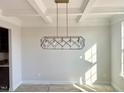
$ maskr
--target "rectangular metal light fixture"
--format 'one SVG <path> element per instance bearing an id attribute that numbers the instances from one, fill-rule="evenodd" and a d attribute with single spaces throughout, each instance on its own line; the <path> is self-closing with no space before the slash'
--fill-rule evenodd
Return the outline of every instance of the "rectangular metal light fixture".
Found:
<path id="1" fill-rule="evenodd" d="M 53 50 L 51 49 L 58 50 L 79 50 L 84 48 L 85 44 L 85 39 L 81 36 L 69 36 L 71 37 L 67 36 L 58 36 L 60 37 L 52 36 L 51 37 L 49 36 L 47 37 L 45 37 L 41 39 L 41 43 L 42 41 L 41 46 L 43 49 L 48 49 Z"/>
<path id="2" fill-rule="evenodd" d="M 55 0 L 55 3 L 69 3 L 69 0 Z"/>

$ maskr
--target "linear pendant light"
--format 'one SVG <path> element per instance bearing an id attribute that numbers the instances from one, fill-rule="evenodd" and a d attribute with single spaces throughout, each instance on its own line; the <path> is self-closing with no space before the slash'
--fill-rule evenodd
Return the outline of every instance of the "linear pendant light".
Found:
<path id="1" fill-rule="evenodd" d="M 85 39 L 81 36 L 69 36 L 68 33 L 68 6 L 69 0 L 55 0 L 56 6 L 57 4 L 57 29 L 56 36 L 44 36 L 41 40 L 41 46 L 43 49 L 47 49 L 50 50 L 48 49 L 53 50 L 80 50 L 84 48 L 85 44 Z M 62 4 L 60 3 L 65 3 L 66 5 L 66 36 L 59 36 L 58 33 L 59 29 L 58 28 L 59 28 L 58 23 L 59 22 L 58 19 L 58 4 Z"/>

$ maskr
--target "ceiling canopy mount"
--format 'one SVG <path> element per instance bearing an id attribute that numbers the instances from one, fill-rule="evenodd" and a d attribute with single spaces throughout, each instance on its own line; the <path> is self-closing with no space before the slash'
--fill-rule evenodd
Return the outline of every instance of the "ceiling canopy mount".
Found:
<path id="1" fill-rule="evenodd" d="M 55 3 L 69 3 L 69 0 L 55 0 Z"/>

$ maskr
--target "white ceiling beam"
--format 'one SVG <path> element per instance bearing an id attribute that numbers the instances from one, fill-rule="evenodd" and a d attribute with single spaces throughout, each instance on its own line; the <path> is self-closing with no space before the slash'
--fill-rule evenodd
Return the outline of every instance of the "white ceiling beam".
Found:
<path id="1" fill-rule="evenodd" d="M 124 8 L 114 8 L 106 7 L 108 8 L 104 7 L 101 7 L 103 8 L 99 7 L 97 8 L 93 8 L 88 14 L 88 16 L 93 16 L 98 15 L 99 16 L 106 15 L 110 15 L 121 14 L 119 15 L 124 14 Z M 19 10 L 21 11 L 15 10 L 7 10 L 2 13 L 1 9 L 0 11 L 0 14 L 2 14 L 6 16 L 14 16 L 18 17 L 22 16 L 27 17 L 25 16 L 29 17 L 27 16 L 33 16 L 31 17 L 35 16 L 33 17 L 38 16 L 43 16 L 39 14 L 35 14 L 37 13 L 30 11 L 32 10 Z M 79 9 L 69 9 L 69 11 L 68 15 L 71 16 L 82 16 L 81 10 Z M 47 9 L 50 10 L 46 12 L 46 16 L 54 16 L 52 17 L 56 16 L 56 12 L 55 9 Z M 64 10 L 66 9 L 58 9 L 60 10 L 59 15 L 60 16 L 65 16 L 66 15 Z"/>
<path id="2" fill-rule="evenodd" d="M 100 13 L 90 13 L 87 15 L 99 15 L 97 16 L 102 15 L 100 16 L 105 15 L 123 15 L 124 13 L 124 12 L 102 12 Z"/>
<path id="3" fill-rule="evenodd" d="M 18 13 L 14 12 L 16 13 L 4 13 L 5 16 L 11 16 L 22 17 L 20 16 L 24 17 L 22 16 L 26 17 L 29 16 L 34 17 L 38 17 L 43 15 L 37 14 L 33 14 L 29 13 L 25 14 L 27 13 L 23 14 L 25 13 L 21 14 L 23 13 Z M 72 16 L 77 16 L 82 15 L 82 13 L 72 12 L 74 13 L 70 13 L 67 15 Z M 49 13 L 45 15 L 47 16 L 51 16 L 52 17 L 57 16 L 57 15 L 53 13 Z M 60 16 L 66 16 L 66 14 L 62 13 L 60 14 L 58 15 Z"/>
<path id="4" fill-rule="evenodd" d="M 37 14 L 34 12 L 31 11 L 33 10 L 6 10 L 6 12 L 5 10 L 3 14 L 7 16 L 41 16 L 41 14 Z M 73 8 L 74 9 L 69 9 L 69 13 L 68 14 L 69 16 L 73 16 L 82 15 L 81 11 L 79 10 L 81 9 L 77 9 Z M 56 16 L 57 15 L 56 12 L 57 14 L 56 9 L 52 8 L 54 9 L 47 9 L 47 11 L 45 13 L 46 16 Z M 66 15 L 65 10 L 67 9 L 60 8 L 59 11 L 59 16 L 65 16 Z"/>
<path id="5" fill-rule="evenodd" d="M 117 14 L 120 15 L 124 14 L 124 12 L 102 12 L 100 13 L 89 13 L 86 17 L 82 18 L 84 19 L 88 16 L 93 16 L 98 15 L 96 16 L 109 15 L 113 15 Z M 42 15 L 36 14 L 17 14 L 13 13 L 15 14 L 7 14 L 4 16 L 10 16 L 23 17 L 38 17 Z M 70 16 L 82 16 L 82 13 L 69 13 L 71 14 L 67 14 Z M 48 14 L 48 16 L 55 17 L 57 15 L 55 14 Z M 60 18 L 62 16 L 67 16 L 64 14 L 59 14 Z"/>
<path id="6" fill-rule="evenodd" d="M 117 7 L 119 8 L 115 7 L 94 7 L 94 9 L 93 7 L 91 11 L 90 9 L 90 13 L 89 11 L 87 16 L 98 16 L 107 15 L 111 15 L 120 14 L 120 15 L 124 14 L 124 7 Z M 36 12 L 34 12 L 31 10 L 5 10 L 3 13 L 2 10 L 0 10 L 0 14 L 2 14 L 6 16 L 14 16 L 18 17 L 22 16 L 26 17 L 30 16 L 34 17 L 32 16 L 36 17 L 37 15 L 38 17 L 43 15 L 39 14 L 36 14 Z M 70 7 L 68 15 L 71 16 L 82 16 L 82 13 L 81 9 L 71 8 Z M 47 11 L 45 13 L 46 16 L 54 16 L 52 17 L 56 16 L 56 9 L 54 8 L 52 9 L 47 9 Z M 61 8 L 59 9 L 60 11 L 59 12 L 59 16 L 65 16 L 65 8 Z M 86 18 L 85 16 L 84 20 Z"/>
<path id="7" fill-rule="evenodd" d="M 70 16 L 74 16 L 81 15 L 81 10 L 79 9 L 73 8 L 69 8 L 68 11 L 68 15 Z M 56 16 L 57 14 L 57 12 L 55 8 L 51 9 L 47 9 L 49 10 L 45 13 L 48 15 L 52 16 Z M 66 8 L 59 8 L 59 16 L 65 16 L 66 14 Z"/>
<path id="8" fill-rule="evenodd" d="M 52 21 L 52 19 L 48 16 L 46 15 L 46 11 L 47 9 L 44 4 L 42 0 L 27 0 L 29 3 L 35 10 L 38 14 L 39 15 L 40 15 L 42 19 L 43 19 L 45 23 L 51 23 Z"/>
<path id="9" fill-rule="evenodd" d="M 85 19 L 91 9 L 93 4 L 95 1 L 96 0 L 84 0 L 84 1 L 81 6 L 82 11 L 82 15 L 77 17 L 77 21 L 80 22 L 84 19 Z"/>

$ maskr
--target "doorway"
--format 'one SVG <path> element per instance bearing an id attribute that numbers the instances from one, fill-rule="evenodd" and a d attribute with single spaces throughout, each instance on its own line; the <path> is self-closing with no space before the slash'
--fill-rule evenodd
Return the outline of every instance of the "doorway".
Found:
<path id="1" fill-rule="evenodd" d="M 10 86 L 9 81 L 10 81 L 9 78 L 9 30 L 5 28 L 1 27 L 0 28 L 0 91 L 9 91 L 9 86 L 10 88 L 9 84 Z"/>

